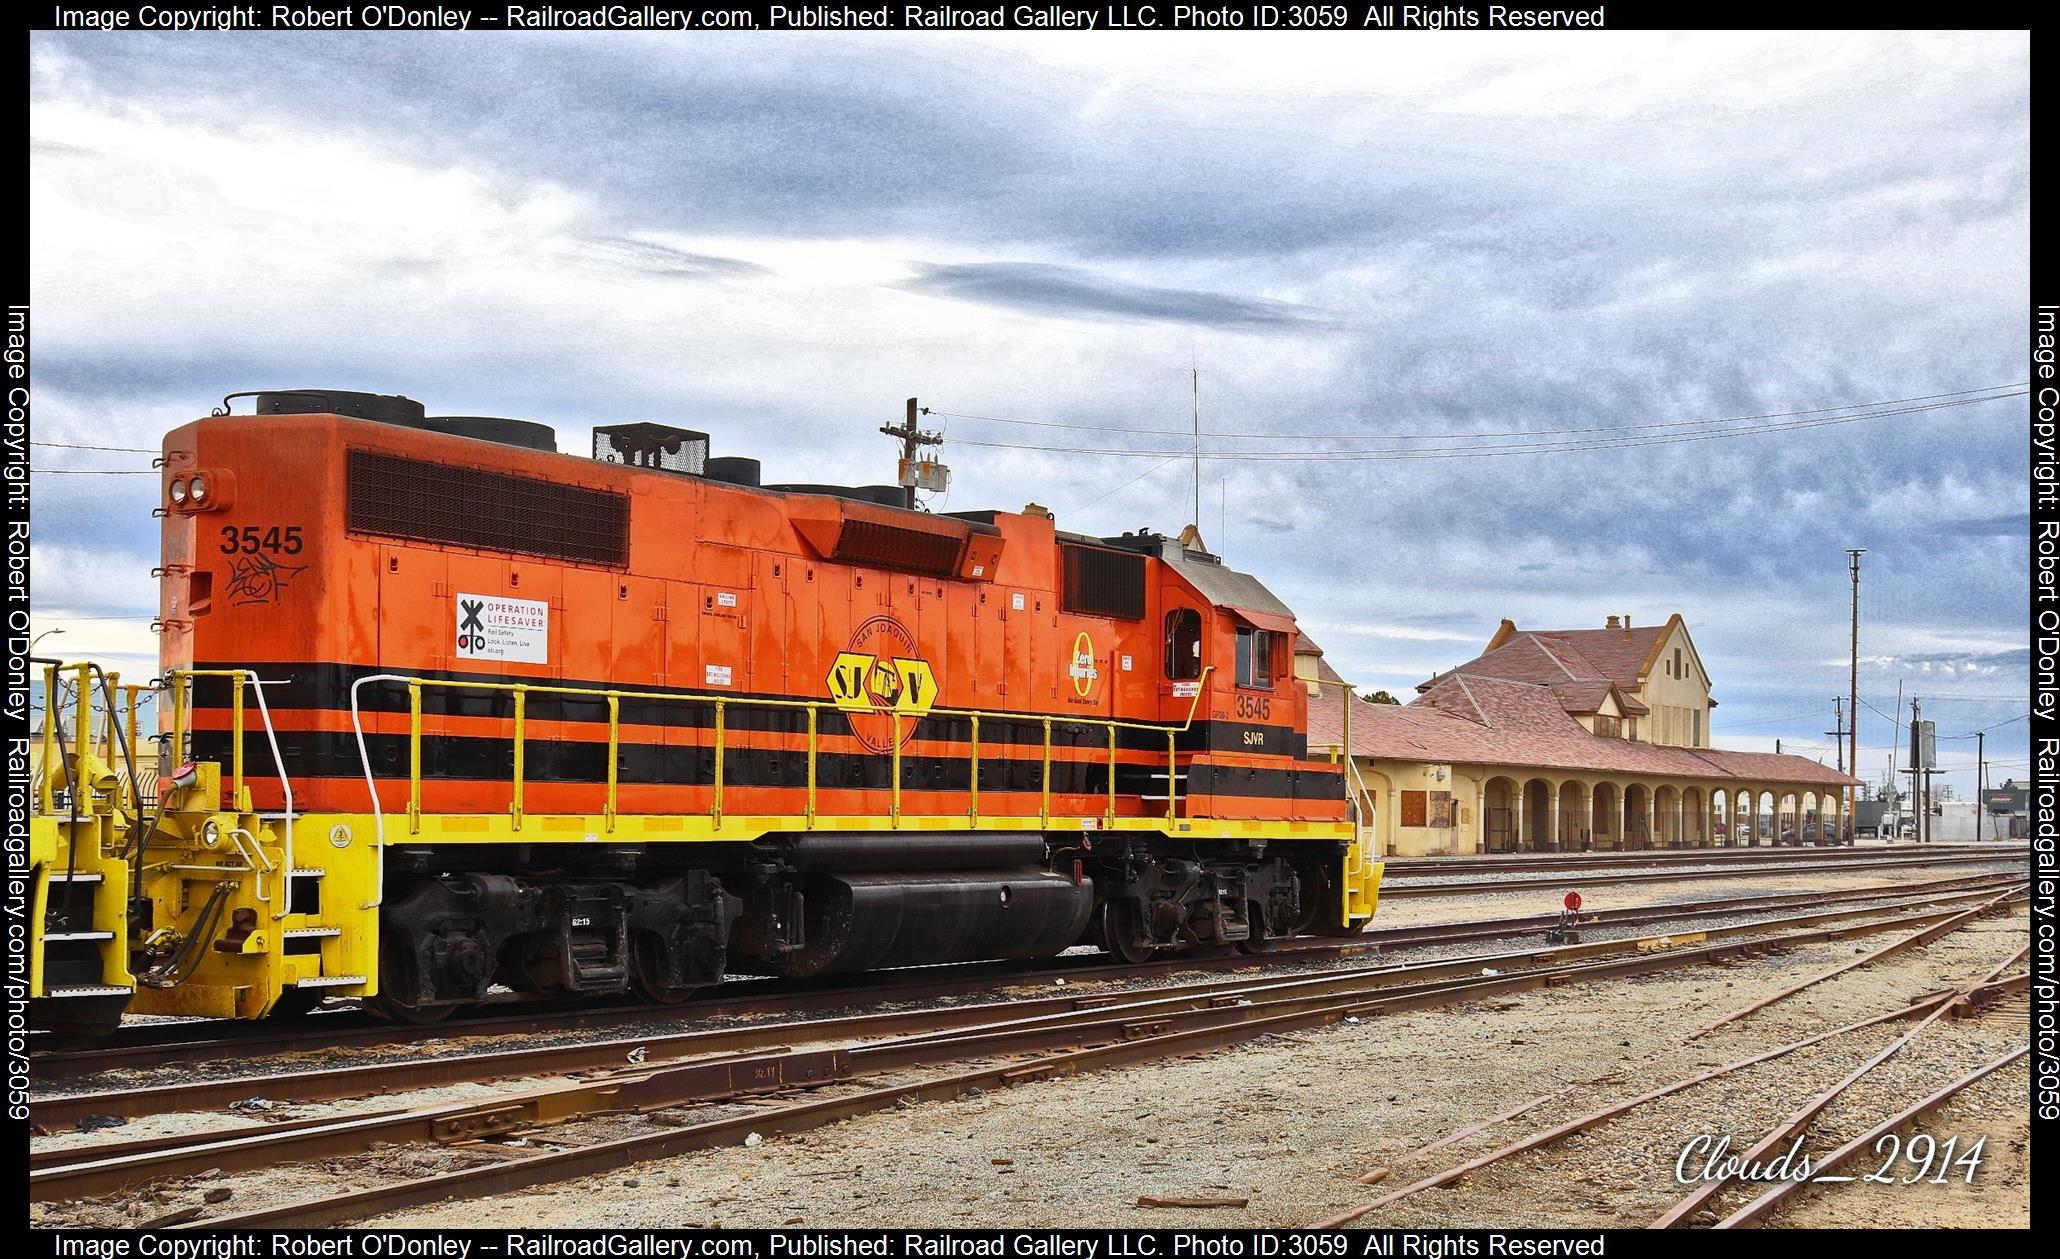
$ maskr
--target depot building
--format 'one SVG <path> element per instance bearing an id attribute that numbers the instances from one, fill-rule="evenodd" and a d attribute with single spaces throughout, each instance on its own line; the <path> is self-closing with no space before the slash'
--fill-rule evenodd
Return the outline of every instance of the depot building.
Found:
<path id="1" fill-rule="evenodd" d="M 1421 683 L 1407 704 L 1351 700 L 1313 642 L 1304 637 L 1297 645 L 1296 673 L 1313 692 L 1308 723 L 1311 752 L 1349 747 L 1348 783 L 1380 855 L 1410 856 L 1525 851 L 1582 851 L 1832 842 L 1844 835 L 1843 793 L 1859 781 L 1810 758 L 1712 747 L 1711 680 L 1678 613 L 1660 624 L 1634 626 L 1629 616 L 1613 615 L 1593 629 L 1524 630 L 1505 618 L 1478 657 Z"/>

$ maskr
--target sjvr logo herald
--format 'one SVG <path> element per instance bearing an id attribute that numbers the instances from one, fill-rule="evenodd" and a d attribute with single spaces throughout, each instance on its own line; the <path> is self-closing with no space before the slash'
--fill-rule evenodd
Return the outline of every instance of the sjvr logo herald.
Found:
<path id="1" fill-rule="evenodd" d="M 913 635 L 893 617 L 876 616 L 861 624 L 853 634 L 848 647 L 834 658 L 826 679 L 826 689 L 838 708 L 848 713 L 853 735 L 870 750 L 887 751 L 912 736 L 916 723 L 899 724 L 894 717 L 919 716 L 932 708 L 939 687 L 932 666 L 918 655 Z"/>

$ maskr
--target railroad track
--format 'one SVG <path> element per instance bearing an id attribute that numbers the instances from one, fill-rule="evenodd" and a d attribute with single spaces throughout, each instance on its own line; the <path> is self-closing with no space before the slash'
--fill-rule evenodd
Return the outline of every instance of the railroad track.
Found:
<path id="1" fill-rule="evenodd" d="M 797 1026 L 686 1033 L 666 1047 L 640 1040 L 639 1067 L 610 1078 L 564 1082 L 477 1102 L 39 1153 L 30 1173 L 33 1199 L 74 1198 L 212 1167 L 229 1172 L 360 1152 L 372 1143 L 473 1141 L 605 1111 L 652 1109 L 1011 1055 L 1038 1057 L 888 1088 L 524 1158 L 505 1167 L 481 1168 L 208 1223 L 211 1227 L 328 1223 L 398 1206 L 537 1184 L 741 1136 L 743 1131 L 795 1131 L 916 1096 L 940 1096 L 1117 1063 L 1196 1052 L 1266 1034 L 1543 986 L 1638 974 L 1761 951 L 1912 928 L 1906 945 L 1922 944 L 2026 894 L 2015 888 L 1961 905 L 1881 918 L 1903 906 L 1825 911 L 1676 937 L 1608 941 L 1517 953 L 1251 980 L 1219 980 L 1153 991 L 1002 1004 L 983 1011 L 911 1012 L 888 1027 L 877 1018 L 814 1030 L 833 1038 L 863 1024 L 876 1040 L 807 1050 L 736 1039 L 740 1034 L 796 1038 Z M 560 1049 L 560 1070 L 596 1062 L 601 1046 Z M 650 1067 L 652 1059 L 678 1052 L 695 1056 L 674 1066 Z M 621 1065 L 624 1042 L 606 1048 L 612 1062 Z"/>
<path id="2" fill-rule="evenodd" d="M 1989 1011 L 2018 1009 L 2028 999 L 2029 971 L 2004 975 L 2028 957 L 2028 943 L 1972 980 L 1921 997 L 1902 1008 L 1887 1011 L 1674 1080 L 1527 1135 L 1387 1193 L 1363 1205 L 1316 1223 L 1316 1229 L 1342 1228 L 1422 1191 L 1455 1183 L 1471 1173 L 1593 1129 L 1654 1102 L 1886 1023 L 1914 1019 L 1915 1025 L 1802 1104 L 1736 1158 L 1739 1165 L 1750 1165 L 1805 1133 L 1813 1122 L 1867 1075 L 1898 1054 L 1932 1026 L 1947 1017 L 1978 1017 Z M 1651 1221 L 1648 1228 L 1675 1228 L 1700 1220 L 1724 1229 L 1762 1219 L 1782 1202 L 1809 1187 L 1811 1180 L 1783 1180 L 1721 1217 L 1710 1205 L 1735 1192 L 1736 1176 L 1704 1181 Z M 2025 1056 L 2029 1047 L 2021 1045 L 1949 1078 L 1943 1085 L 1877 1123 L 1827 1155 L 1811 1159 L 1816 1176 L 1822 1176 L 1874 1145 L 1881 1137 L 1924 1116 L 1974 1084 Z M 1579 1083 L 1545 1094 L 1417 1149 L 1412 1158 L 1435 1152 L 1554 1102 L 1583 1087 Z M 1740 1015 L 1851 970 L 1858 962 L 1831 970 L 1736 1013 Z M 1871 961 L 1898 947 L 1908 947 L 1952 928 L 1943 924 L 1862 960 Z M 1387 1168 L 1360 1178 L 1366 1184 L 1386 1178 Z M 1728 1017 L 1691 1034 L 1690 1039 L 1726 1021 Z"/>
<path id="3" fill-rule="evenodd" d="M 1721 878 L 1784 877 L 1801 874 L 1901 868 L 1921 868 L 2011 863 L 2023 865 L 2022 854 L 1915 854 L 1881 858 L 1846 858 L 1826 862 L 1753 864 L 1748 868 L 1697 869 L 1681 868 L 1619 873 L 1544 873 L 1534 878 L 1449 879 L 1440 873 L 1384 877 L 1380 894 L 1383 900 L 1412 897 L 1487 895 L 1519 891 L 1535 886 L 1566 888 Z"/>
<path id="4" fill-rule="evenodd" d="M 1682 865 L 1743 866 L 1831 860 L 1857 860 L 1893 856 L 1990 854 L 2021 860 L 2029 853 L 2023 844 L 1971 843 L 1915 846 L 1899 849 L 1883 846 L 1839 848 L 1809 846 L 1798 848 L 1701 848 L 1530 854 L 1526 855 L 1493 854 L 1441 857 L 1386 857 L 1388 877 L 1410 877 L 1422 874 L 1457 874 L 1567 870 L 1630 869 Z"/>
<path id="5" fill-rule="evenodd" d="M 131 1028 L 117 1042 L 32 1040 L 32 1074 L 40 1080 L 74 1079 L 105 1071 L 146 1069 L 176 1064 L 217 1064 L 277 1054 L 416 1043 L 428 1036 L 459 1038 L 565 1033 L 639 1024 L 816 1011 L 915 1000 L 940 1000 L 991 991 L 995 986 L 1118 981 L 1153 978 L 1193 970 L 1232 970 L 1304 964 L 1402 947 L 1424 947 L 1510 937 L 1548 930 L 1559 924 L 1557 912 L 1466 923 L 1373 929 L 1349 940 L 1294 943 L 1267 954 L 1220 957 L 1183 957 L 1131 965 L 1107 963 L 1100 954 L 1035 964 L 1010 963 L 924 968 L 915 972 L 887 972 L 859 983 L 798 985 L 768 980 L 734 980 L 706 998 L 678 1006 L 641 1005 L 544 1011 L 518 1004 L 512 1012 L 457 1019 L 430 1029 L 383 1022 L 368 1015 L 342 1012 L 303 1017 L 283 1027 L 247 1023 L 192 1022 Z M 1999 886 L 1998 876 L 1975 875 L 1911 884 L 1884 884 L 1822 893 L 1779 893 L 1697 900 L 1686 904 L 1584 912 L 1580 926 L 1623 926 Z"/>

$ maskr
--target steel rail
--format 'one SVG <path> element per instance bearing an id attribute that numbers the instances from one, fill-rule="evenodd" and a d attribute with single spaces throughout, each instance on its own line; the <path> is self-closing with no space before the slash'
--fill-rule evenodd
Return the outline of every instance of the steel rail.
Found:
<path id="1" fill-rule="evenodd" d="M 1830 864 L 1789 865 L 1718 871 L 1669 870 L 1611 874 L 1579 874 L 1567 877 L 1541 876 L 1535 879 L 1496 879 L 1437 882 L 1408 880 L 1402 876 L 1384 876 L 1381 891 L 1383 901 L 1397 898 L 1502 894 L 1535 886 L 1562 887 L 1608 886 L 1653 882 L 1680 881 L 1711 877 L 1734 878 L 1773 877 L 1841 871 L 1986 864 L 2006 862 L 2023 863 L 2017 858 L 2000 855 L 1940 856 L 1927 854 L 1913 857 L 1838 861 Z"/>
<path id="2" fill-rule="evenodd" d="M 1716 1018 L 1683 1038 L 1681 1043 L 1686 1044 L 1722 1027 L 1773 1005 L 1827 980 L 1871 964 L 1908 949 L 1927 945 L 1990 911 L 1991 905 L 1978 906 L 1955 918 L 1889 943 Z"/>
<path id="3" fill-rule="evenodd" d="M 1938 1108 L 1967 1088 L 2028 1054 L 2030 1045 L 2020 1045 L 1905 1108 L 1823 1157 L 1816 1165 L 1818 1175 L 1842 1165 L 1858 1152 L 1870 1148 L 1884 1136 Z M 1813 1182 L 1784 1180 L 1712 1226 L 1721 1229 L 1729 1229 L 1765 1216 L 1776 1204 Z"/>
<path id="4" fill-rule="evenodd" d="M 1518 1154 L 1547 1145 L 1574 1133 L 1585 1131 L 1646 1104 L 1864 1028 L 1913 1017 L 1923 1017 L 1927 1024 L 1951 1005 L 1957 993 L 1950 991 L 1929 995 L 1899 1009 L 1885 1012 L 1662 1084 L 1654 1088 L 1516 1140 L 1311 1226 L 1320 1229 L 1338 1228 L 1354 1222 L 1377 1209 L 1427 1189 L 1453 1183 L 1468 1174 Z"/>
<path id="5" fill-rule="evenodd" d="M 1956 991 L 1938 1002 L 1919 1023 L 1806 1103 L 1769 1131 L 1739 1158 L 1742 1166 L 1750 1166 L 1775 1147 L 1804 1133 L 1818 1116 L 1855 1083 L 1914 1041 L 1923 1031 L 1948 1014 L 1961 994 Z M 1737 1176 L 1729 1175 L 1709 1177 L 1647 1226 L 1656 1230 L 1677 1227 L 1689 1220 L 1695 1212 L 1725 1189 Z M 2028 954 L 2030 945 L 2024 945 L 2008 959 L 1986 972 L 1973 988 L 1992 980 Z"/>
<path id="6" fill-rule="evenodd" d="M 1994 843 L 1933 844 L 1899 850 L 1889 847 L 1837 848 L 1808 845 L 1798 848 L 1765 848 L 1694 847 L 1620 851 L 1610 850 L 1577 853 L 1495 854 L 1436 857 L 1392 856 L 1385 858 L 1391 872 L 1402 877 L 1424 872 L 1455 873 L 1623 867 L 1735 863 L 1740 865 L 1834 859 L 1856 860 L 1893 855 L 1936 855 L 1987 852 L 2022 858 L 2030 851 L 2023 845 Z"/>

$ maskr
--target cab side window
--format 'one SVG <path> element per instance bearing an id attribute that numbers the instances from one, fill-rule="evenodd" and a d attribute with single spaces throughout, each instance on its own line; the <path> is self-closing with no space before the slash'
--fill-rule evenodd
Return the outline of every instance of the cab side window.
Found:
<path id="1" fill-rule="evenodd" d="M 1236 632 L 1236 681 L 1239 686 L 1251 688 L 1273 689 L 1273 655 L 1274 635 L 1268 631 L 1241 627 Z"/>
<path id="2" fill-rule="evenodd" d="M 1168 680 L 1192 680 L 1200 677 L 1202 672 L 1201 649 L 1202 624 L 1199 612 L 1193 609 L 1179 608 L 1166 613 L 1165 622 L 1164 669 Z"/>

